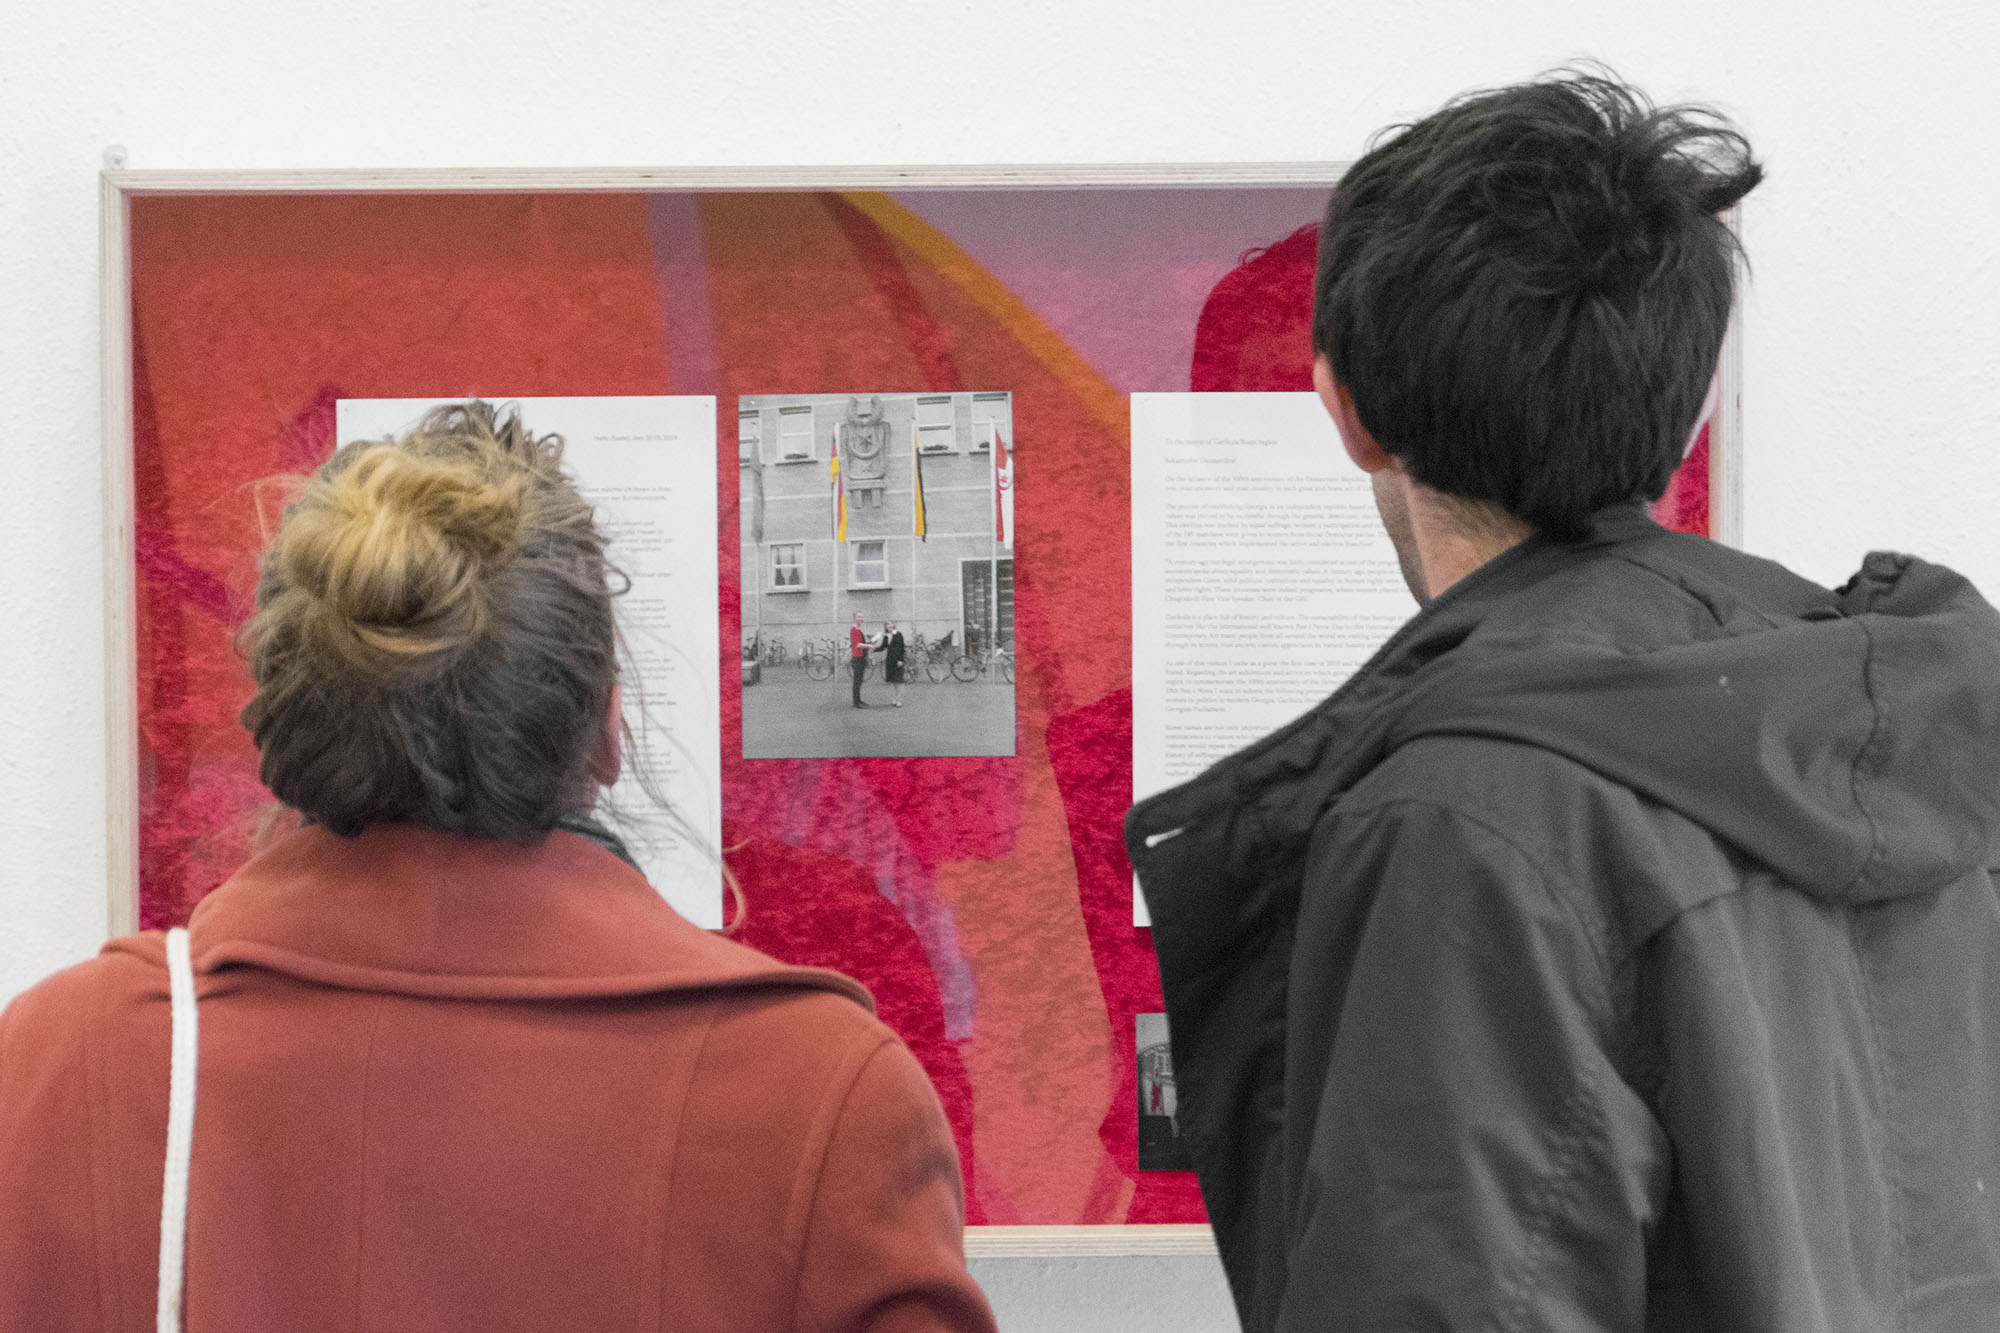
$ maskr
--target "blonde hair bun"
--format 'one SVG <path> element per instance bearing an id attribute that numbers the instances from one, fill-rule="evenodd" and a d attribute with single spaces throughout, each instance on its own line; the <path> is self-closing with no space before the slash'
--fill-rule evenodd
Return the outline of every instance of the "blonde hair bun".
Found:
<path id="1" fill-rule="evenodd" d="M 373 674 L 461 648 L 481 637 L 491 616 L 491 577 L 518 550 L 527 482 L 519 472 L 495 477 L 471 459 L 420 455 L 386 441 L 358 449 L 344 467 L 317 476 L 294 508 L 266 557 L 288 585 L 312 601 L 302 616 L 322 645 L 350 669 Z"/>
<path id="2" fill-rule="evenodd" d="M 595 762 L 617 677 L 617 637 L 605 543 L 590 506 L 563 474 L 561 437 L 530 434 L 513 411 L 476 400 L 435 408 L 399 439 L 348 444 L 318 469 L 285 514 L 262 562 L 256 607 L 242 640 L 258 690 L 241 714 L 260 751 L 259 775 L 276 797 L 319 825 L 346 836 L 379 822 L 405 822 L 468 835 L 532 841 L 564 819 L 590 811 L 598 796 Z"/>

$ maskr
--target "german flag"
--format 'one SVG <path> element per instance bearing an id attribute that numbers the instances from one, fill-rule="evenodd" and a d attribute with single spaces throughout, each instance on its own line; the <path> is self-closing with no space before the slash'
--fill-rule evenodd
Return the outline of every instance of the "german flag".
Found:
<path id="1" fill-rule="evenodd" d="M 836 424 L 833 433 L 831 459 L 831 480 L 833 500 L 834 541 L 844 543 L 847 524 L 847 515 L 843 484 L 841 476 L 839 451 L 840 425 Z"/>

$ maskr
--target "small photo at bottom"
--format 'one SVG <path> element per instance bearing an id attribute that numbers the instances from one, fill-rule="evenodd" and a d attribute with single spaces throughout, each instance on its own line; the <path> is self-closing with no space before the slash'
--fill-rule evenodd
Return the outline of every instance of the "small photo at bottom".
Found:
<path id="1" fill-rule="evenodd" d="M 1147 1171 L 1191 1170 L 1193 1166 L 1181 1138 L 1176 1091 L 1166 1014 L 1160 1013 L 1135 1014 L 1135 1037 L 1138 1092 L 1137 1167 Z"/>

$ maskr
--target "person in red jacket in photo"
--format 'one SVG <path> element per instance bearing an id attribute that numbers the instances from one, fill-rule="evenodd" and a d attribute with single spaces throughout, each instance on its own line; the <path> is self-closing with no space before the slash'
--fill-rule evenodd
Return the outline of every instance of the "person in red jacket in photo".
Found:
<path id="1" fill-rule="evenodd" d="M 145 931 L 37 985 L 0 1012 L 0 1330 L 147 1330 L 177 1303 L 190 1330 L 575 1330 L 621 1328 L 992 1331 L 992 1312 L 963 1265 L 963 1188 L 951 1131 L 922 1069 L 858 984 L 832 971 L 789 966 L 691 925 L 668 906 L 591 811 L 623 765 L 613 604 L 603 534 L 561 469 L 561 442 L 477 401 L 436 410 L 403 439 L 351 445 L 321 467 L 283 521 L 262 563 L 256 613 L 244 637 L 257 692 L 244 712 L 268 787 L 301 818 L 197 906 L 185 935 Z M 184 1268 L 161 1240 L 178 1215 L 168 1152 L 172 956 L 189 961 L 198 1035 Z"/>
<path id="2" fill-rule="evenodd" d="M 867 655 L 874 644 L 862 627 L 862 614 L 856 612 L 850 632 L 850 668 L 852 683 L 852 707 L 865 708 L 870 706 L 861 698 L 861 686 L 866 671 Z"/>

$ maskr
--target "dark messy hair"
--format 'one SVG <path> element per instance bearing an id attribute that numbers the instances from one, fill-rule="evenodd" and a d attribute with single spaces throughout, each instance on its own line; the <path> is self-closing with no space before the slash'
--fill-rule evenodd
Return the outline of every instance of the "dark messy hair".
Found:
<path id="1" fill-rule="evenodd" d="M 260 750 L 260 777 L 281 801 L 337 834 L 351 835 L 376 822 L 410 822 L 449 832 L 533 842 L 563 819 L 590 811 L 598 789 L 590 771 L 617 677 L 617 640 L 604 546 L 590 507 L 561 473 L 562 440 L 529 435 L 517 416 L 476 401 L 434 409 L 402 439 L 350 444 L 321 467 L 287 511 L 261 562 L 256 613 L 244 638 L 257 692 L 241 716 Z"/>
<path id="2" fill-rule="evenodd" d="M 1745 137 L 1716 112 L 1693 106 L 1655 107 L 1639 92 L 1601 71 L 1567 69 L 1539 81 L 1466 95 L 1418 122 L 1389 131 L 1338 183 L 1324 217 L 1315 282 L 1312 344 L 1351 393 L 1360 422 L 1426 486 L 1448 495 L 1488 502 L 1558 538 L 1577 536 L 1590 512 L 1614 502 L 1657 499 L 1668 484 L 1715 370 L 1733 299 L 1738 245 L 1719 217 L 1763 178 Z"/>

